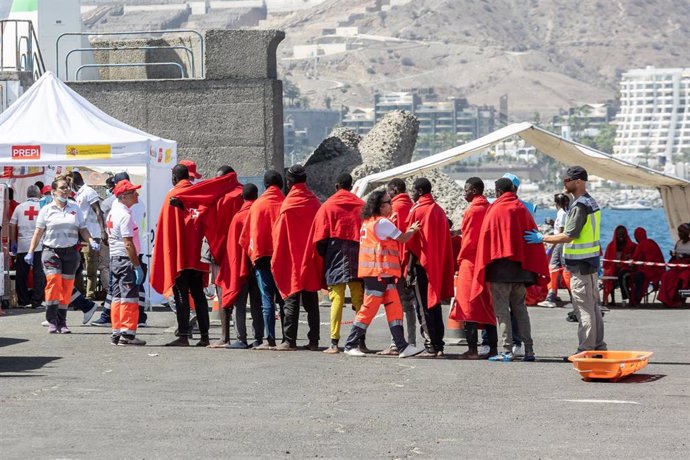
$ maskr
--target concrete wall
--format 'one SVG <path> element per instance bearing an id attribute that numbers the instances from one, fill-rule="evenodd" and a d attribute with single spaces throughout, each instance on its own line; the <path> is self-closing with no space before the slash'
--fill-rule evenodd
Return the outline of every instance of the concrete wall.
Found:
<path id="1" fill-rule="evenodd" d="M 235 168 L 241 176 L 259 176 L 268 168 L 283 170 L 283 131 L 282 82 L 277 80 L 276 63 L 276 48 L 284 38 L 284 32 L 271 30 L 212 30 L 205 33 L 205 57 L 206 75 L 204 79 L 188 80 L 147 80 L 123 81 L 69 82 L 69 86 L 110 115 L 147 132 L 178 141 L 178 158 L 195 160 L 204 175 L 212 174 L 219 165 L 228 164 Z"/>

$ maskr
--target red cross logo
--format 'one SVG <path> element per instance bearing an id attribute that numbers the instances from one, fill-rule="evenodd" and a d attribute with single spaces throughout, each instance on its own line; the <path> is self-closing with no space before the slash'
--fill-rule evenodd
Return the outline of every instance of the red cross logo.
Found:
<path id="1" fill-rule="evenodd" d="M 24 213 L 24 215 L 26 215 L 30 221 L 33 221 L 34 219 L 39 213 L 34 206 L 29 206 L 27 210 Z"/>
<path id="2" fill-rule="evenodd" d="M 112 230 L 113 228 L 113 224 L 111 220 L 109 219 L 107 222 L 106 227 L 107 225 L 108 230 Z"/>

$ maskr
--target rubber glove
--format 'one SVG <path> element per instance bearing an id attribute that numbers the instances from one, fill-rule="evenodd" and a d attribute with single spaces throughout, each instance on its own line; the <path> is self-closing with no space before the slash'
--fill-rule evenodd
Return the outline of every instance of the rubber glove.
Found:
<path id="1" fill-rule="evenodd" d="M 34 255 L 31 251 L 24 256 L 24 260 L 27 264 L 28 265 L 33 265 Z"/>
<path id="2" fill-rule="evenodd" d="M 16 242 L 12 242 L 10 246 L 10 252 L 12 255 L 16 255 L 17 251 L 17 244 Z"/>
<path id="3" fill-rule="evenodd" d="M 94 251 L 99 251 L 100 249 L 100 244 L 94 240 L 93 239 L 90 243 L 90 248 Z"/>
<path id="4" fill-rule="evenodd" d="M 524 232 L 524 238 L 527 243 L 534 244 L 538 244 L 543 243 L 543 239 L 544 237 L 543 233 L 542 233 L 537 230 L 529 230 Z"/>
<path id="5" fill-rule="evenodd" d="M 140 265 L 135 267 L 134 266 L 135 272 L 135 281 L 136 285 L 142 285 L 144 281 L 144 273 L 143 269 Z"/>

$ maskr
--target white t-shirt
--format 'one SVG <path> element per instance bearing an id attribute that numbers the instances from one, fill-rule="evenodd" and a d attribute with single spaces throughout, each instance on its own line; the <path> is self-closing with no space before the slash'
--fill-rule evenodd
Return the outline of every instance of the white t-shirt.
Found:
<path id="1" fill-rule="evenodd" d="M 678 240 L 675 246 L 674 251 L 679 254 L 686 256 L 690 255 L 690 241 L 689 241 L 685 243 L 681 240 Z"/>
<path id="2" fill-rule="evenodd" d="M 43 241 L 43 245 L 53 248 L 62 248 L 73 247 L 77 245 L 79 241 L 79 229 L 86 227 L 79 209 L 75 202 L 67 202 L 64 208 L 60 209 L 57 203 L 54 201 L 41 208 L 37 220 L 36 227 L 45 230 Z"/>
<path id="3" fill-rule="evenodd" d="M 92 238 L 99 239 L 101 238 L 101 229 L 97 219 L 96 213 L 93 209 L 91 205 L 98 202 L 100 198 L 94 189 L 93 189 L 87 185 L 83 185 L 76 194 L 75 199 L 87 228 L 91 234 Z"/>
<path id="4" fill-rule="evenodd" d="M 391 239 L 394 240 L 402 234 L 402 233 L 389 219 L 383 218 L 376 223 L 375 228 L 375 232 L 377 237 L 381 240 Z"/>
<path id="5" fill-rule="evenodd" d="M 108 214 L 112 208 L 112 206 L 116 198 L 113 194 L 108 195 L 105 199 L 101 201 L 100 206 L 104 216 L 107 218 Z"/>
<path id="6" fill-rule="evenodd" d="M 565 227 L 565 223 L 567 216 L 567 211 L 563 209 L 558 209 L 557 214 L 554 224 L 554 231 L 557 233 L 563 228 Z"/>
<path id="7" fill-rule="evenodd" d="M 30 197 L 27 201 L 20 204 L 16 207 L 10 220 L 10 223 L 17 226 L 18 231 L 17 244 L 17 253 L 27 253 L 36 227 L 36 224 L 40 209 L 39 199 Z M 43 246 L 39 243 L 34 251 L 41 251 Z"/>
<path id="8" fill-rule="evenodd" d="M 125 237 L 132 237 L 137 254 L 140 254 L 140 250 L 139 229 L 134 220 L 130 209 L 119 201 L 115 201 L 109 214 L 106 223 L 109 240 L 110 257 L 128 257 L 128 253 L 123 242 Z"/>

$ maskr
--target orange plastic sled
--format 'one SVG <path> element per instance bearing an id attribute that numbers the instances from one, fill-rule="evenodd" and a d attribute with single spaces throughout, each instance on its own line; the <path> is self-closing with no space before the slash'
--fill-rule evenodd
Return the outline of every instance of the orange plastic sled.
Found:
<path id="1" fill-rule="evenodd" d="M 644 368 L 648 363 L 654 352 L 638 351 L 586 351 L 573 355 L 568 358 L 573 364 L 574 368 L 578 371 L 585 381 L 589 381 L 593 379 L 608 379 L 616 382 L 627 376 Z"/>

